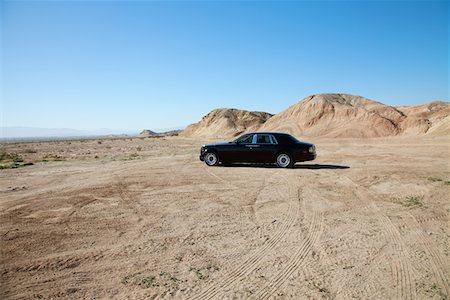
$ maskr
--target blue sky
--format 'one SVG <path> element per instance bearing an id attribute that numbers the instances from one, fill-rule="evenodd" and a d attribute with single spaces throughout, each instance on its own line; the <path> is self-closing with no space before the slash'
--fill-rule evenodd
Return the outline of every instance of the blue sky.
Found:
<path id="1" fill-rule="evenodd" d="M 356 94 L 391 105 L 415 105 L 436 100 L 449 101 L 449 4 L 445 1 L 353 1 L 227 2 L 73 1 L 2 1 L 1 5 L 2 65 L 2 126 L 21 126 L 55 128 L 139 130 L 145 128 L 166 128 L 183 126 L 195 122 L 212 109 L 220 107 L 232 107 L 277 113 L 310 94 L 331 92 Z"/>

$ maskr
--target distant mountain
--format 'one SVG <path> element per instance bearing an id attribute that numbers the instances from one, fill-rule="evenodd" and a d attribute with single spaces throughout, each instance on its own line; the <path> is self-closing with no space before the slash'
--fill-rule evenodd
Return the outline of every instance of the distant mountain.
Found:
<path id="1" fill-rule="evenodd" d="M 273 116 L 267 113 L 242 111 L 237 109 L 217 109 L 212 111 L 195 124 L 189 126 L 179 135 L 191 137 L 203 137 L 234 136 L 241 133 L 255 131 L 277 131 L 288 132 L 299 137 L 341 137 L 364 138 L 404 135 L 450 135 L 450 103 L 437 101 L 417 106 L 392 107 L 363 97 L 346 94 L 318 94 L 309 96 L 279 113 Z"/>
<path id="2" fill-rule="evenodd" d="M 191 137 L 203 137 L 226 136 L 234 136 L 246 131 L 256 130 L 273 115 L 265 112 L 258 112 L 227 108 L 222 108 L 220 109 L 215 109 L 202 118 L 202 120 L 197 123 L 189 125 L 185 130 L 180 133 L 180 136 Z"/>
<path id="3" fill-rule="evenodd" d="M 149 137 L 156 136 L 159 135 L 155 132 L 148 129 L 144 129 L 139 135 L 139 137 Z"/>
<path id="4" fill-rule="evenodd" d="M 138 132 L 126 131 L 121 131 L 108 129 L 88 130 L 79 130 L 67 128 L 45 128 L 23 127 L 0 127 L 0 138 L 34 138 L 57 137 L 73 137 L 94 136 L 117 135 L 127 134 L 128 135 L 136 135 Z"/>

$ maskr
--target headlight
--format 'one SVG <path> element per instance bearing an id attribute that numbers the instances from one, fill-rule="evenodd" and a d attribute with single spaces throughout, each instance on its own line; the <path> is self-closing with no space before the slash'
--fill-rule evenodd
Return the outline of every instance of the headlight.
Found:
<path id="1" fill-rule="evenodd" d="M 309 150 L 308 149 L 309 153 L 314 153 L 315 151 L 315 146 L 314 145 L 308 148 L 310 149 Z"/>

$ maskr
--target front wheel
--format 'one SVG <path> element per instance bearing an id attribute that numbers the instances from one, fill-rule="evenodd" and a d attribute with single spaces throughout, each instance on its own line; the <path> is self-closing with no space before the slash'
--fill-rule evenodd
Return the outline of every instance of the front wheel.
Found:
<path id="1" fill-rule="evenodd" d="M 285 153 L 282 153 L 278 155 L 276 159 L 276 163 L 279 167 L 284 168 L 291 167 L 293 164 L 294 163 L 290 155 L 289 155 Z"/>
<path id="2" fill-rule="evenodd" d="M 213 166 L 218 164 L 218 158 L 216 154 L 212 152 L 205 154 L 205 160 L 204 158 L 205 163 L 209 166 Z"/>

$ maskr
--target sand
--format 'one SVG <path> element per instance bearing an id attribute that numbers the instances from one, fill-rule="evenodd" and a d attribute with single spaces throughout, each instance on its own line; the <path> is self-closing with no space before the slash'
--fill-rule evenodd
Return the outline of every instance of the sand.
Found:
<path id="1" fill-rule="evenodd" d="M 19 153 L 26 161 L 34 161 L 34 165 L 16 169 L 0 170 L 1 299 L 99 298 L 134 299 L 322 299 L 445 299 L 450 297 L 449 247 L 450 175 L 448 138 L 314 139 L 318 153 L 317 160 L 296 165 L 294 169 L 254 166 L 208 167 L 198 160 L 199 146 L 206 141 L 173 137 L 92 141 L 68 141 L 2 145 L 2 151 Z"/>

